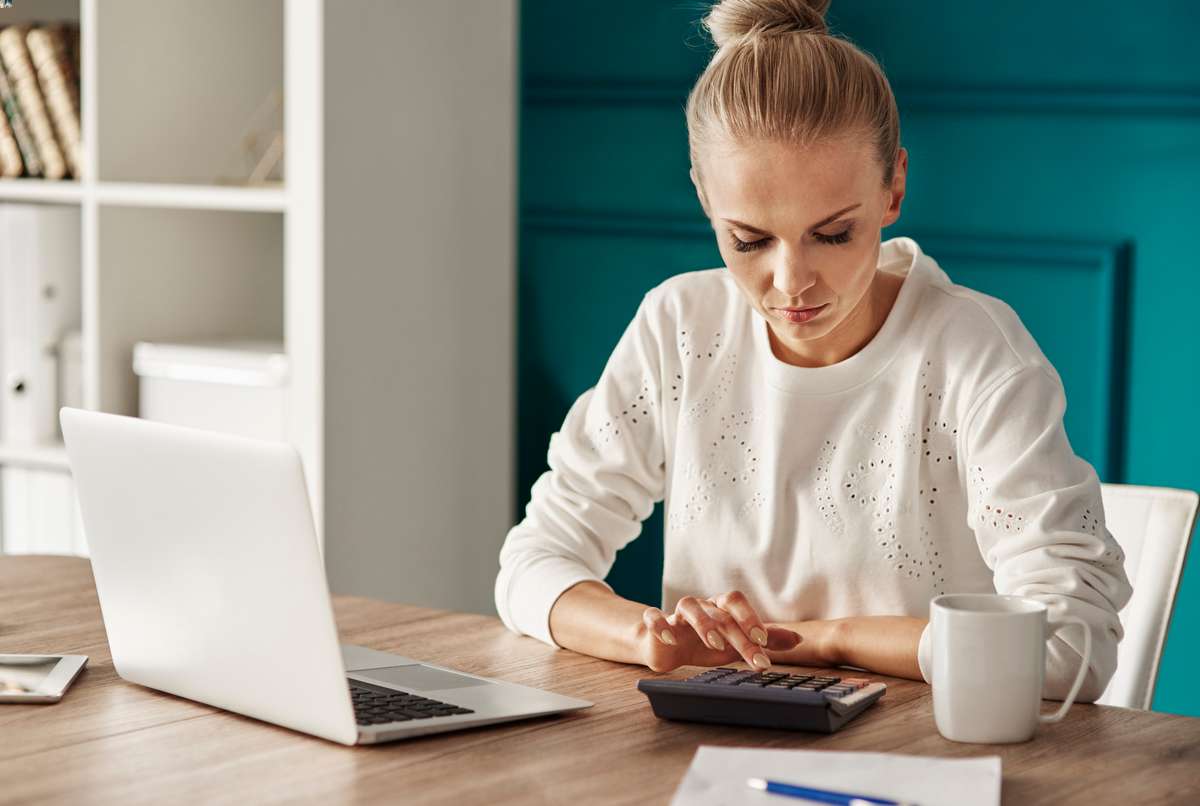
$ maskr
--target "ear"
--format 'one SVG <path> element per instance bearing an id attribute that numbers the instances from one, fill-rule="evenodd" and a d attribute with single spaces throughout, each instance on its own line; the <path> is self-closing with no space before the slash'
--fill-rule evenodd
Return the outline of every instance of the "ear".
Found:
<path id="1" fill-rule="evenodd" d="M 711 218 L 706 198 L 697 173 L 693 166 L 688 173 L 694 186 L 699 200 L 706 216 Z"/>
<path id="2" fill-rule="evenodd" d="M 881 223 L 881 229 L 889 226 L 899 219 L 903 199 L 905 194 L 908 157 L 906 149 L 901 147 L 898 152 L 896 164 L 891 185 L 888 191 L 890 200 Z"/>

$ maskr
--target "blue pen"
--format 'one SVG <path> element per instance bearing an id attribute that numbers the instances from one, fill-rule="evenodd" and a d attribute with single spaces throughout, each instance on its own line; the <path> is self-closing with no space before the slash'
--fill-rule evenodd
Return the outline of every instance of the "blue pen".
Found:
<path id="1" fill-rule="evenodd" d="M 774 794 L 788 796 L 838 806 L 917 806 L 912 803 L 832 791 L 805 787 L 757 778 L 752 778 L 747 781 L 749 787 Z"/>

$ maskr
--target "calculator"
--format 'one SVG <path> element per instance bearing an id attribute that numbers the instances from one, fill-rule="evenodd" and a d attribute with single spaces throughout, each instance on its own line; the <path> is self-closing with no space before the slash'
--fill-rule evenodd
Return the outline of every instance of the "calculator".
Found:
<path id="1" fill-rule="evenodd" d="M 720 666 L 684 680 L 645 679 L 638 681 L 637 688 L 646 695 L 656 716 L 666 719 L 829 733 L 836 731 L 876 702 L 886 691 L 886 684 L 858 677 L 839 677 L 744 670 Z"/>

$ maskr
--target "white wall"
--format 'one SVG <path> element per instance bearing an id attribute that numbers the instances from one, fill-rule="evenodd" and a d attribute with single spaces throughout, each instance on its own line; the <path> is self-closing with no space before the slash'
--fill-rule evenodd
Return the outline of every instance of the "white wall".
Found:
<path id="1" fill-rule="evenodd" d="M 516 133 L 516 0 L 379 0 L 375 2 L 325 3 L 325 88 L 325 552 L 332 591 L 491 614 L 499 548 L 514 519 Z M 342 391 L 372 389 L 369 395 Z"/>

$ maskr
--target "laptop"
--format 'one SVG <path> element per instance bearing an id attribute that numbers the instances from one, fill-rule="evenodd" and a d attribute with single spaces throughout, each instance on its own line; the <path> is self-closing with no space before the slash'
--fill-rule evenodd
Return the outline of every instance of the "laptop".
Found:
<path id="1" fill-rule="evenodd" d="M 60 420 L 78 496 L 100 605 L 116 672 L 128 681 L 344 744 L 369 744 L 583 709 L 594 703 L 361 646 L 339 645 L 325 574 L 314 528 L 300 456 L 291 445 L 63 407 Z"/>

